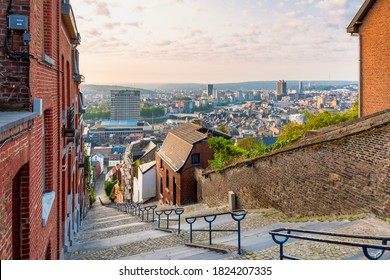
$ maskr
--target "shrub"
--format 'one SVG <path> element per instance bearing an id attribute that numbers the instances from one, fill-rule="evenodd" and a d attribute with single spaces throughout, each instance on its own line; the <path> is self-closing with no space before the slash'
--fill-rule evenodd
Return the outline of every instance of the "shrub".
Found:
<path id="1" fill-rule="evenodd" d="M 117 183 L 116 179 L 115 181 L 106 181 L 105 184 L 104 189 L 107 196 L 108 197 L 110 197 L 111 193 L 114 188 L 114 187 Z"/>

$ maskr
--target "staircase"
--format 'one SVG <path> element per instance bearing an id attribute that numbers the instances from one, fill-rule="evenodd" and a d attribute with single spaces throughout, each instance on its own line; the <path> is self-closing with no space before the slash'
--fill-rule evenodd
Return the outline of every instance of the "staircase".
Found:
<path id="1" fill-rule="evenodd" d="M 140 218 L 118 211 L 114 204 L 109 203 L 102 205 L 96 202 L 82 223 L 80 232 L 77 233 L 72 246 L 67 253 L 67 259 L 73 260 L 82 259 L 140 259 L 154 260 L 185 259 L 195 259 L 199 260 L 204 259 L 227 259 L 230 255 L 198 248 L 191 248 L 184 245 L 188 240 L 188 233 L 184 233 L 180 235 L 172 233 L 155 230 L 155 226 L 152 223 L 142 222 Z"/>

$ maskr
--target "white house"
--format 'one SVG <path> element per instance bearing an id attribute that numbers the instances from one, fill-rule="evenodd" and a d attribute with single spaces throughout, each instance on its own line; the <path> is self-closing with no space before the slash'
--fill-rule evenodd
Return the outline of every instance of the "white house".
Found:
<path id="1" fill-rule="evenodd" d="M 138 168 L 138 178 L 134 177 L 133 186 L 133 202 L 137 202 L 142 203 L 147 201 L 152 198 L 156 197 L 156 161 L 152 161 L 141 165 Z"/>
<path id="2" fill-rule="evenodd" d="M 100 174 L 102 174 L 104 170 L 104 156 L 102 154 L 98 153 L 96 155 L 92 156 L 91 160 L 92 162 L 96 161 L 100 163 L 101 171 L 100 169 Z"/>

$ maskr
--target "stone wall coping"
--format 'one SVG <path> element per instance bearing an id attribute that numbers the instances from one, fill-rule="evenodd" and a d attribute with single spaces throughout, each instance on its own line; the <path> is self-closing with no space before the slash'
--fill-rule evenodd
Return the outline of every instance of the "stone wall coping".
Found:
<path id="1" fill-rule="evenodd" d="M 3 133 L 12 129 L 18 126 L 19 125 L 29 121 L 33 119 L 37 114 L 33 112 L 0 112 L 0 133 Z"/>

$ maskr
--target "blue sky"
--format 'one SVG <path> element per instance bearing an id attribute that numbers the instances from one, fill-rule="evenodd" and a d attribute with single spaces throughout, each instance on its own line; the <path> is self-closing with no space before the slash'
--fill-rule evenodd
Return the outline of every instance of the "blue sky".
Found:
<path id="1" fill-rule="evenodd" d="M 83 44 L 79 48 L 81 55 L 81 69 L 87 83 L 149 83 L 188 82 L 211 83 L 262 80 L 296 79 L 301 80 L 342 80 L 358 80 L 358 39 L 346 33 L 346 27 L 365 0 L 235 0 L 114 0 L 110 1 L 96 0 L 71 0 Z"/>

